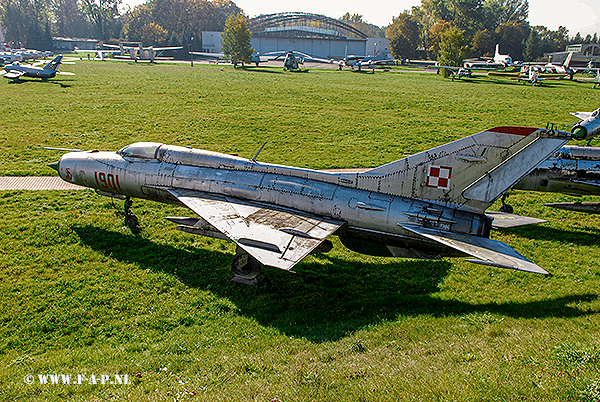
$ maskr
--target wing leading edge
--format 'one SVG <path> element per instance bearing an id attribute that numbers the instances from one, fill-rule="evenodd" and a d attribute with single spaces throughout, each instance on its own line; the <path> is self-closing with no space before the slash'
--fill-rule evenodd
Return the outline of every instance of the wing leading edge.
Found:
<path id="1" fill-rule="evenodd" d="M 11 70 L 3 74 L 5 78 L 12 79 L 14 79 L 20 77 L 25 74 L 23 71 Z"/>
<path id="2" fill-rule="evenodd" d="M 192 190 L 168 189 L 169 193 L 175 197 L 264 265 L 289 270 L 346 222 L 309 214 L 295 210 L 217 195 Z"/>
<path id="3" fill-rule="evenodd" d="M 501 242 L 491 239 L 427 228 L 413 226 L 403 225 L 403 228 L 417 234 L 440 243 L 469 255 L 479 258 L 479 260 L 466 260 L 470 262 L 486 265 L 548 275 L 549 273 L 523 256 L 507 245 Z"/>

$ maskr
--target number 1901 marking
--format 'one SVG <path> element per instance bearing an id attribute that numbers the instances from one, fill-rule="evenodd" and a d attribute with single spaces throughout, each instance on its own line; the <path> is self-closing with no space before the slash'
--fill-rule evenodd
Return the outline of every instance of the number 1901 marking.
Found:
<path id="1" fill-rule="evenodd" d="M 109 189 L 122 192 L 119 181 L 119 176 L 117 175 L 101 173 L 95 172 L 95 180 L 98 186 L 102 188 Z"/>

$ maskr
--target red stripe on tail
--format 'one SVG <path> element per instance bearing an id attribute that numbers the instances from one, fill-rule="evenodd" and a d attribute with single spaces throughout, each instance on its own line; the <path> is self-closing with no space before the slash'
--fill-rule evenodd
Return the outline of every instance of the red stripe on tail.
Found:
<path id="1" fill-rule="evenodd" d="M 540 128 L 525 127 L 507 126 L 501 126 L 499 127 L 495 127 L 486 131 L 491 132 L 495 132 L 499 133 L 526 136 L 531 134 Z"/>

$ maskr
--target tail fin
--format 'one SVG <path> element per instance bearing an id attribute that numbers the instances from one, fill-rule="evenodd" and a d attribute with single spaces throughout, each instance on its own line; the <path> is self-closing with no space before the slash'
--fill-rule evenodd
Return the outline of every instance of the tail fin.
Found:
<path id="1" fill-rule="evenodd" d="M 495 53 L 495 57 L 500 56 L 499 49 L 499 44 L 496 44 Z"/>
<path id="2" fill-rule="evenodd" d="M 573 52 L 569 52 L 569 53 L 563 64 L 564 67 L 569 68 L 570 66 L 571 61 L 573 56 Z"/>
<path id="3" fill-rule="evenodd" d="M 564 132 L 524 127 L 497 127 L 479 133 L 364 172 L 357 175 L 357 186 L 363 189 L 401 196 L 462 205 L 482 212 L 551 154 L 567 142 L 569 134 Z"/>
<path id="4" fill-rule="evenodd" d="M 64 56 L 60 55 L 55 58 L 49 63 L 42 68 L 45 70 L 59 71 L 58 70 L 58 68 L 61 63 L 63 57 Z"/>

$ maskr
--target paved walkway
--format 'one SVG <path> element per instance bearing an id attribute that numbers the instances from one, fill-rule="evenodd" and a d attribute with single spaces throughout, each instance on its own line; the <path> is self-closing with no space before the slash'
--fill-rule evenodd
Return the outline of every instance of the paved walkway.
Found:
<path id="1" fill-rule="evenodd" d="M 43 177 L 24 177 L 4 176 L 0 176 L 0 190 L 81 190 L 86 188 L 79 186 L 66 182 L 57 176 Z"/>

